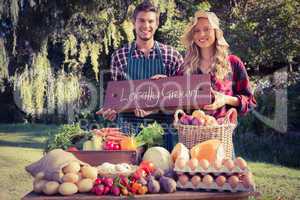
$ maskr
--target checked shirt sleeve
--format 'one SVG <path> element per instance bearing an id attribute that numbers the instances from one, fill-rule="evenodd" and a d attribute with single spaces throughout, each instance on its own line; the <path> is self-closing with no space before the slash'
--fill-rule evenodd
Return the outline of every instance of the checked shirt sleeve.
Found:
<path id="1" fill-rule="evenodd" d="M 254 96 L 251 90 L 249 79 L 247 72 L 243 63 L 238 57 L 234 55 L 229 55 L 229 60 L 232 66 L 233 70 L 233 85 L 232 83 L 233 91 L 233 95 L 237 97 L 238 98 L 240 103 L 238 107 L 237 108 L 238 112 L 243 115 L 245 114 L 256 107 L 256 101 Z"/>
<path id="2" fill-rule="evenodd" d="M 116 51 L 112 54 L 111 60 L 110 71 L 111 75 L 111 79 L 115 81 L 119 80 L 123 80 L 125 79 L 124 74 L 124 64 L 122 64 L 122 58 L 124 63 L 124 53 L 122 49 L 120 49 Z"/>

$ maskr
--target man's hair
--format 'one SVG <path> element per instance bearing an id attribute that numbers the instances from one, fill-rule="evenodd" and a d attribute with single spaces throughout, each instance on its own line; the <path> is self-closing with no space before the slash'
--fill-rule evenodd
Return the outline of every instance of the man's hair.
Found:
<path id="1" fill-rule="evenodd" d="M 159 16 L 159 12 L 158 8 L 153 5 L 150 1 L 146 0 L 147 1 L 144 1 L 138 5 L 137 6 L 134 11 L 133 13 L 133 17 L 132 17 L 135 22 L 137 16 L 139 12 L 152 12 L 156 13 L 157 17 L 158 20 Z"/>

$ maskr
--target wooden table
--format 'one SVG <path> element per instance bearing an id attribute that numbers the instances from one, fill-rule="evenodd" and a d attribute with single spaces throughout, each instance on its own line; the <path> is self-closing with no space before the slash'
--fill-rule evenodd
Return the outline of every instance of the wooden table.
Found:
<path id="1" fill-rule="evenodd" d="M 248 199 L 249 196 L 254 196 L 259 198 L 260 194 L 256 192 L 238 192 L 234 193 L 226 192 L 196 192 L 182 191 L 178 191 L 174 193 L 146 194 L 148 195 L 138 195 L 130 197 L 126 196 L 118 196 L 120 197 L 108 195 L 104 196 L 98 196 L 91 194 L 78 194 L 71 196 L 59 196 L 61 195 L 52 196 L 38 195 L 33 192 L 28 193 L 22 200 L 95 200 L 99 199 L 103 200 L 120 199 L 131 199 L 154 200 L 185 200 L 189 199 L 196 200 L 239 200 Z"/>

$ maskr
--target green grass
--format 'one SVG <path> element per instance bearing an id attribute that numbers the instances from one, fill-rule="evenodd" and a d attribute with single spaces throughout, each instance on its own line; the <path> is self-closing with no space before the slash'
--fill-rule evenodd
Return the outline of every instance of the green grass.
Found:
<path id="1" fill-rule="evenodd" d="M 19 199 L 32 190 L 32 179 L 29 174 L 25 171 L 24 167 L 41 158 L 43 154 L 44 141 L 49 131 L 57 128 L 56 126 L 40 125 L 18 125 L 0 125 L 0 200 L 12 200 Z M 262 199 L 271 200 L 284 199 L 291 200 L 300 199 L 300 168 L 285 167 L 274 161 L 279 160 L 273 157 L 281 154 L 279 152 L 267 151 L 262 147 L 265 145 L 274 146 L 275 149 L 277 144 L 268 144 L 275 141 L 273 140 L 262 137 L 256 140 L 255 140 L 253 135 L 245 137 L 245 136 L 236 138 L 236 147 L 237 155 L 241 155 L 246 158 L 255 176 L 255 180 L 257 189 L 262 195 Z M 291 153 L 294 146 L 293 145 L 289 146 L 287 142 L 286 147 Z M 299 162 L 299 156 L 296 161 L 294 163 Z M 287 156 L 285 160 L 291 160 Z M 248 141 L 247 145 L 243 144 Z M 260 144 L 257 140 L 261 140 Z M 264 157 L 260 155 L 264 153 Z M 252 142 L 248 140 L 251 138 Z"/>

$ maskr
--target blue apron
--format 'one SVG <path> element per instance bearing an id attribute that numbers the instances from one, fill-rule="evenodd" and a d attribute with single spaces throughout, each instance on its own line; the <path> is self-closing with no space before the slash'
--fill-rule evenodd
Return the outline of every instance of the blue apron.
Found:
<path id="1" fill-rule="evenodd" d="M 134 131 L 134 133 L 138 133 L 141 129 L 141 124 L 146 125 L 155 121 L 160 124 L 161 124 L 164 129 L 165 133 L 164 138 L 165 143 L 165 147 L 170 151 L 173 147 L 176 139 L 173 125 L 173 115 L 169 115 L 161 113 L 149 115 L 143 118 L 137 117 L 132 113 L 119 113 L 117 121 L 118 125 L 124 133 L 128 133 Z M 127 58 L 127 69 L 125 69 L 126 75 L 126 80 L 141 80 L 148 79 L 153 76 L 157 74 L 162 74 L 166 75 L 166 70 L 164 66 L 161 51 L 156 41 L 154 44 L 155 58 L 148 58 L 144 57 L 140 58 L 133 58 L 133 53 L 136 46 L 135 44 L 132 44 Z"/>

